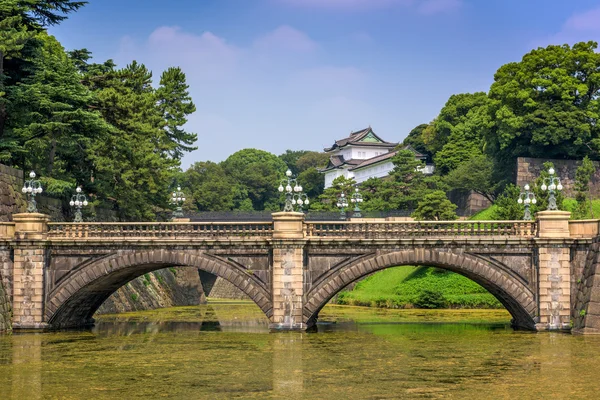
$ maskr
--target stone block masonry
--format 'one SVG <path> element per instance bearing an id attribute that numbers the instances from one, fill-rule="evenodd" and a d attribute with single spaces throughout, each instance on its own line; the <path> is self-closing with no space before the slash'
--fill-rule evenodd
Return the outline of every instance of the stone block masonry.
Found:
<path id="1" fill-rule="evenodd" d="M 564 188 L 563 193 L 568 197 L 574 197 L 575 193 L 574 185 L 575 183 L 575 174 L 577 169 L 581 164 L 581 160 L 564 160 L 546 159 L 519 157 L 517 161 L 516 182 L 517 186 L 522 187 L 527 183 L 532 184 L 537 179 L 544 168 L 543 164 L 548 161 L 552 162 Z M 594 162 L 596 169 L 596 173 L 592 176 L 590 188 L 593 196 L 600 196 L 600 163 Z"/>
<path id="2" fill-rule="evenodd" d="M 12 327 L 12 314 L 10 304 L 10 299 L 1 281 L 0 282 L 0 332 L 10 331 Z"/>

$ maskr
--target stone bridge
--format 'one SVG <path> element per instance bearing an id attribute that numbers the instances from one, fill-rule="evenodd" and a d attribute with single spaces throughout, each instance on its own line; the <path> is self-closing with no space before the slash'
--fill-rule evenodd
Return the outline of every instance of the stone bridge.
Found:
<path id="1" fill-rule="evenodd" d="M 305 222 L 302 213 L 274 213 L 272 222 L 242 223 L 207 223 L 185 222 L 155 223 L 51 223 L 44 214 L 15 214 L 12 222 L 0 223 L 0 277 L 12 309 L 12 324 L 15 329 L 65 328 L 91 325 L 95 311 L 116 289 L 142 274 L 170 266 L 191 266 L 226 279 L 250 297 L 266 315 L 274 329 L 306 329 L 315 324 L 320 310 L 335 294 L 354 281 L 381 269 L 403 265 L 435 266 L 461 274 L 480 284 L 493 294 L 511 313 L 514 327 L 535 330 L 557 329 L 595 332 L 600 314 L 600 280 L 596 278 L 598 221 L 569 221 L 569 212 L 547 211 L 537 214 L 537 221 L 461 221 L 375 222 L 357 221 Z"/>

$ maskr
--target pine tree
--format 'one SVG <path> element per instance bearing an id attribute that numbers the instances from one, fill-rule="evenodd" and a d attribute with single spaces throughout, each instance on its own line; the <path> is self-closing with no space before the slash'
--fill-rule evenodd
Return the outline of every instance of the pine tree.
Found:
<path id="1" fill-rule="evenodd" d="M 57 194 L 70 187 L 64 182 L 79 183 L 87 183 L 90 179 L 89 161 L 86 157 L 90 143 L 110 128 L 99 113 L 88 108 L 92 100 L 92 93 L 80 83 L 81 78 L 75 66 L 58 41 L 53 37 L 41 33 L 37 36 L 43 43 L 43 47 L 38 48 L 30 76 L 26 78 L 18 85 L 10 88 L 9 93 L 12 100 L 9 109 L 15 136 L 28 155 L 27 160 L 23 167 L 36 169 L 43 176 L 54 181 L 47 189 L 52 193 Z"/>
<path id="2" fill-rule="evenodd" d="M 98 183 L 98 190 L 104 198 L 112 200 L 122 218 L 143 219 L 155 218 L 156 208 L 166 207 L 169 196 L 169 187 L 179 162 L 169 155 L 163 116 L 160 109 L 156 104 L 156 94 L 151 85 L 152 73 L 142 64 L 135 62 L 120 70 L 114 69 L 111 62 L 100 65 L 92 65 L 89 69 L 91 73 L 86 76 L 85 80 L 96 92 L 97 102 L 94 106 L 99 108 L 106 121 L 112 125 L 113 129 L 91 145 L 90 157 L 93 161 Z"/>
<path id="3" fill-rule="evenodd" d="M 0 5 L 0 160 L 5 161 L 13 157 L 13 153 L 21 150 L 16 140 L 10 135 L 5 133 L 7 115 L 6 108 L 10 100 L 5 95 L 8 77 L 12 80 L 13 84 L 20 81 L 16 78 L 20 73 L 20 66 L 18 62 L 13 66 L 8 65 L 4 62 L 13 58 L 18 59 L 26 46 L 35 47 L 42 44 L 32 39 L 47 26 L 57 24 L 66 19 L 67 14 L 77 10 L 87 3 L 86 1 L 60 0 L 1 0 Z"/>
<path id="4" fill-rule="evenodd" d="M 179 67 L 171 67 L 162 73 L 160 81 L 160 86 L 156 91 L 159 107 L 165 120 L 166 139 L 167 151 L 174 159 L 182 159 L 183 153 L 198 149 L 192 146 L 197 141 L 197 134 L 186 132 L 183 127 L 187 121 L 187 116 L 196 111 L 196 108 L 188 92 L 189 87 L 186 83 L 186 76 Z"/>

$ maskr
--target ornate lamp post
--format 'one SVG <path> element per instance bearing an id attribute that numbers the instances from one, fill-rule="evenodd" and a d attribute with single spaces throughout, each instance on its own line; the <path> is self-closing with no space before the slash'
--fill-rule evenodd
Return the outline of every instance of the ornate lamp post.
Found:
<path id="1" fill-rule="evenodd" d="M 304 212 L 303 208 L 304 206 L 308 206 L 310 202 L 309 201 L 308 196 L 304 193 L 300 192 L 302 193 L 294 194 L 292 200 L 292 205 L 297 205 L 297 211 L 300 212 Z"/>
<path id="2" fill-rule="evenodd" d="M 178 218 L 183 218 L 184 216 L 182 209 L 182 205 L 185 201 L 186 200 L 185 195 L 182 191 L 181 187 L 179 185 L 176 190 L 177 191 L 172 192 L 172 196 L 171 197 L 170 202 L 176 206 L 176 210 L 172 212 L 172 217 L 173 219 Z"/>
<path id="3" fill-rule="evenodd" d="M 361 211 L 360 213 L 359 203 L 363 202 L 363 200 L 362 196 L 359 192 L 359 191 L 358 187 L 357 187 L 351 197 L 351 201 L 354 205 L 353 219 L 354 218 L 361 218 L 362 216 Z"/>
<path id="4" fill-rule="evenodd" d="M 74 222 L 78 223 L 83 221 L 82 215 L 81 208 L 88 205 L 87 197 L 82 192 L 81 187 L 76 187 L 76 194 L 73 195 L 69 204 L 71 207 L 75 207 L 75 215 Z"/>
<path id="5" fill-rule="evenodd" d="M 24 186 L 22 188 L 22 193 L 26 194 L 28 200 L 27 213 L 36 213 L 38 212 L 37 208 L 37 204 L 35 200 L 36 194 L 40 194 L 43 190 L 41 184 L 39 180 L 35 180 L 36 175 L 34 171 L 31 171 L 29 175 L 31 179 L 24 182 Z"/>
<path id="6" fill-rule="evenodd" d="M 561 191 L 563 188 L 559 178 L 554 176 L 555 172 L 554 168 L 551 167 L 548 171 L 550 176 L 548 178 L 544 178 L 544 182 L 541 186 L 541 189 L 544 191 L 548 190 L 549 193 L 548 206 L 547 210 L 558 210 L 555 195 L 556 191 Z"/>
<path id="7" fill-rule="evenodd" d="M 346 215 L 345 208 L 347 208 L 349 204 L 346 196 L 344 192 L 343 192 L 338 196 L 337 207 L 340 208 L 340 217 L 341 221 L 346 219 Z"/>
<path id="8" fill-rule="evenodd" d="M 285 174 L 286 174 L 286 178 L 282 179 L 278 188 L 278 192 L 285 192 L 286 200 L 285 198 L 284 212 L 294 212 L 294 205 L 299 205 L 301 210 L 302 204 L 309 204 L 307 198 L 302 198 L 303 195 L 306 196 L 306 195 L 302 194 L 302 187 L 298 184 L 297 179 L 292 177 L 292 172 L 288 169 Z"/>
<path id="9" fill-rule="evenodd" d="M 532 220 L 531 216 L 530 207 L 531 204 L 536 204 L 537 201 L 533 192 L 530 192 L 530 187 L 527 183 L 524 187 L 524 192 L 521 192 L 517 201 L 520 204 L 524 204 L 525 208 L 525 212 L 524 215 L 523 220 Z"/>

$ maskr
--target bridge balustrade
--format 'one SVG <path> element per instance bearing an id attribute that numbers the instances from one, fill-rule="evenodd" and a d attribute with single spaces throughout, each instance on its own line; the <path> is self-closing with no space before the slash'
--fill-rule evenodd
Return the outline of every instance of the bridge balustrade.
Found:
<path id="1" fill-rule="evenodd" d="M 107 238 L 145 238 L 149 239 L 204 238 L 214 239 L 221 238 L 242 238 L 271 237 L 273 230 L 273 222 L 249 222 L 241 223 L 237 222 L 223 223 L 210 222 L 198 223 L 176 223 L 167 222 L 163 223 L 48 223 L 48 237 L 52 239 L 77 239 L 94 238 L 98 239 Z"/>
<path id="2" fill-rule="evenodd" d="M 464 237 L 483 236 L 503 236 L 534 237 L 537 232 L 536 222 L 532 221 L 401 221 L 396 222 L 310 222 L 305 224 L 305 237 L 329 237 L 375 239 L 389 239 L 405 237 L 435 237 L 460 236 Z"/>

